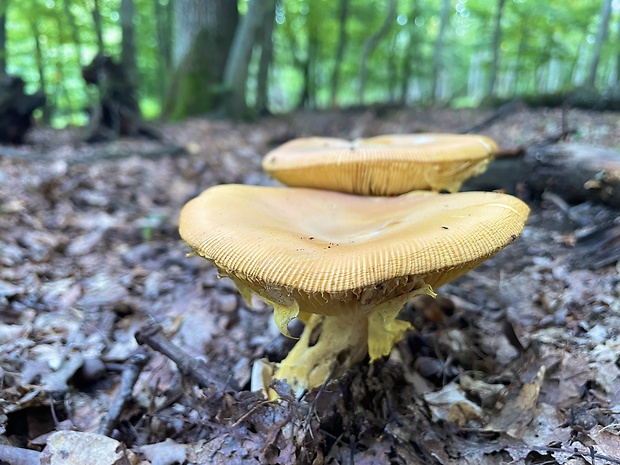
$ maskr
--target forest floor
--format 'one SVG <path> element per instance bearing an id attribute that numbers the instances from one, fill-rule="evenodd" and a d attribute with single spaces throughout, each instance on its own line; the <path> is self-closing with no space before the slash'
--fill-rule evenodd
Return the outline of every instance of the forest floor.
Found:
<path id="1" fill-rule="evenodd" d="M 597 204 L 569 205 L 569 212 L 541 199 L 528 199 L 533 211 L 520 240 L 464 277 L 440 289 L 438 300 L 418 299 L 409 303 L 400 315 L 416 326 L 385 360 L 355 368 L 321 392 L 298 401 L 287 396 L 275 403 L 249 391 L 252 364 L 258 359 L 281 360 L 292 345 L 274 326 L 271 309 L 258 301 L 251 310 L 228 279 L 218 280 L 214 268 L 200 257 L 189 258 L 177 231 L 179 210 L 185 202 L 209 186 L 221 183 L 272 184 L 260 169 L 261 157 L 271 148 L 295 136 L 324 135 L 350 138 L 397 132 L 460 131 L 487 117 L 486 110 L 304 112 L 245 125 L 199 118 L 161 127 L 169 145 L 130 139 L 102 145 L 75 144 L 79 130 L 34 130 L 27 145 L 0 149 L 0 463 L 135 464 L 384 464 L 620 464 L 620 278 L 616 264 L 589 269 L 580 266 L 578 237 L 589 227 L 616 222 L 619 212 Z M 561 110 L 519 110 L 481 132 L 494 138 L 503 149 L 526 146 L 562 129 Z M 571 140 L 620 148 L 620 114 L 570 110 L 566 122 L 577 130 Z M 205 361 L 214 385 L 202 387 L 183 376 L 162 350 L 136 342 L 135 334 L 158 324 L 157 336 L 182 348 L 181 357 L 197 357 Z M 120 443 L 84 433 L 104 433 Z M 227 389 L 216 382 L 228 378 Z"/>

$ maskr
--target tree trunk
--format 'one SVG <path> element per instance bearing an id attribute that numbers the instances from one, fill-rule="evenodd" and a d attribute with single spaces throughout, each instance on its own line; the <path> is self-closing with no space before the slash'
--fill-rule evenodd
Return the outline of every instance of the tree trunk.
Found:
<path id="1" fill-rule="evenodd" d="M 619 87 L 620 85 L 620 49 L 617 53 L 616 60 L 616 83 Z M 620 43 L 620 17 L 618 17 L 617 26 L 617 36 L 616 43 Z"/>
<path id="2" fill-rule="evenodd" d="M 433 56 L 432 71 L 432 92 L 431 99 L 434 103 L 438 95 L 439 87 L 439 74 L 443 67 L 443 49 L 445 34 L 449 18 L 449 13 L 451 1 L 449 0 L 443 0 L 440 15 L 440 21 L 439 28 L 435 43 Z"/>
<path id="3" fill-rule="evenodd" d="M 502 33 L 501 22 L 506 0 L 498 0 L 494 29 L 492 48 L 493 56 L 491 66 L 488 91 L 489 95 L 494 95 L 496 91 L 497 79 L 499 65 L 500 51 Z"/>
<path id="4" fill-rule="evenodd" d="M 225 110 L 227 115 L 234 119 L 242 119 L 250 116 L 246 100 L 246 89 L 250 59 L 258 31 L 266 15 L 265 11 L 268 6 L 270 11 L 275 7 L 275 0 L 271 0 L 269 5 L 263 0 L 251 0 L 246 14 L 242 19 L 235 35 L 226 64 L 224 75 L 224 84 L 227 94 L 225 101 Z"/>
<path id="5" fill-rule="evenodd" d="M 588 77 L 586 84 L 593 87 L 595 84 L 596 76 L 600 60 L 600 57 L 603 44 L 607 36 L 612 7 L 612 0 L 602 0 L 600 15 L 600 25 L 598 30 Z"/>
<path id="6" fill-rule="evenodd" d="M 44 95 L 49 95 L 48 93 L 47 84 L 43 62 L 43 49 L 39 37 L 40 37 L 36 21 L 32 21 L 30 24 L 32 33 L 33 34 L 35 50 L 34 51 L 37 69 L 38 68 L 40 88 Z M 51 106 L 47 101 L 43 107 L 42 121 L 47 124 L 51 119 L 51 111 L 50 113 Z"/>
<path id="7" fill-rule="evenodd" d="M 270 113 L 268 107 L 268 82 L 269 70 L 273 57 L 273 33 L 275 22 L 275 13 L 276 1 L 272 0 L 270 4 L 265 6 L 262 28 L 262 41 L 257 79 L 256 101 L 255 108 L 256 112 L 260 115 L 266 115 Z"/>
<path id="8" fill-rule="evenodd" d="M 396 103 L 396 95 L 398 79 L 397 52 L 396 54 L 397 46 L 397 36 L 393 35 L 391 42 L 387 59 L 387 68 L 388 74 L 387 78 L 386 83 L 388 87 L 388 100 L 390 104 Z"/>
<path id="9" fill-rule="evenodd" d="M 396 0 L 389 0 L 388 9 L 383 23 L 379 30 L 373 35 L 367 38 L 364 44 L 359 72 L 359 80 L 358 101 L 360 105 L 364 105 L 364 96 L 366 88 L 367 73 L 368 67 L 368 61 L 371 54 L 377 46 L 382 38 L 389 32 L 390 28 L 394 22 L 396 17 Z"/>
<path id="10" fill-rule="evenodd" d="M 175 70 L 164 108 L 164 114 L 174 119 L 179 119 L 190 115 L 203 114 L 217 109 L 224 96 L 223 77 L 226 62 L 236 30 L 238 19 L 237 2 L 229 0 L 174 0 L 174 31 L 173 64 Z"/>
<path id="11" fill-rule="evenodd" d="M 344 60 L 344 54 L 346 47 L 347 41 L 346 24 L 349 12 L 349 8 L 350 0 L 340 0 L 339 17 L 339 36 L 337 50 L 336 50 L 334 66 L 331 78 L 330 89 L 330 106 L 335 106 L 339 86 L 341 66 Z"/>
<path id="12" fill-rule="evenodd" d="M 514 98 L 519 92 L 519 88 L 518 86 L 520 75 L 522 71 L 522 66 L 523 56 L 525 55 L 525 51 L 527 47 L 527 32 L 524 25 L 521 25 L 520 35 L 517 53 L 513 66 L 514 72 L 514 78 L 512 84 L 513 88 L 511 93 Z"/>
<path id="13" fill-rule="evenodd" d="M 160 59 L 157 60 L 158 72 L 160 77 L 159 81 L 160 99 L 164 100 L 170 79 L 169 78 L 172 68 L 172 16 L 171 12 L 172 6 L 170 1 L 165 7 L 161 4 L 160 0 L 153 0 L 156 20 L 156 25 L 157 43 Z"/>
<path id="14" fill-rule="evenodd" d="M 539 195 L 545 191 L 555 193 L 568 202 L 576 204 L 586 201 L 602 202 L 616 208 L 620 206 L 620 154 L 617 150 L 576 143 L 560 143 L 541 147 L 529 147 L 522 156 L 501 156 L 492 162 L 485 173 L 469 180 L 464 185 L 464 190 L 489 190 L 502 189 L 514 194 L 519 188 L 519 184 L 524 184 L 532 193 Z"/>
<path id="15" fill-rule="evenodd" d="M 105 48 L 103 38 L 103 32 L 102 23 L 99 5 L 99 0 L 94 0 L 94 4 L 92 14 L 96 36 L 97 37 L 98 53 L 102 55 L 105 53 Z"/>
<path id="16" fill-rule="evenodd" d="M 8 7 L 9 0 L 5 0 L 3 7 L 5 8 L 0 7 L 0 82 L 4 82 L 7 73 L 6 70 L 6 11 Z"/>
<path id="17" fill-rule="evenodd" d="M 70 0 L 63 0 L 62 4 L 63 6 L 63 12 L 66 17 L 70 27 L 72 40 L 76 48 L 77 54 L 77 61 L 79 65 L 81 65 L 80 61 L 82 44 L 81 41 L 78 28 L 75 19 L 75 17 L 71 11 L 70 6 Z"/>
<path id="18" fill-rule="evenodd" d="M 125 103 L 130 111 L 131 111 L 137 116 L 141 115 L 138 100 L 137 84 L 138 76 L 136 57 L 136 46 L 134 21 L 135 11 L 134 0 L 122 0 L 120 8 L 120 18 L 122 33 L 121 65 L 124 69 L 127 81 L 126 84 L 130 99 Z"/>
<path id="19" fill-rule="evenodd" d="M 415 20 L 418 15 L 418 0 L 413 0 L 409 21 L 408 20 L 409 37 L 407 49 L 404 59 L 402 75 L 401 79 L 400 100 L 400 104 L 406 104 L 409 92 L 409 88 L 412 75 L 413 66 L 412 65 L 416 56 L 420 52 L 418 47 L 419 43 Z"/>

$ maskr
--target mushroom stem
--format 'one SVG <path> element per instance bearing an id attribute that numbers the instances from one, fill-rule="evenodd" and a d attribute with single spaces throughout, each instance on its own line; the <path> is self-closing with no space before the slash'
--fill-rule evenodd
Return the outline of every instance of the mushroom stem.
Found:
<path id="1" fill-rule="evenodd" d="M 308 389 L 322 385 L 331 375 L 337 376 L 353 366 L 363 360 L 368 353 L 368 329 L 369 323 L 368 316 L 358 309 L 357 312 L 331 316 L 312 314 L 307 321 L 303 332 L 298 342 L 280 364 L 275 373 L 273 378 L 286 380 L 296 394 Z"/>

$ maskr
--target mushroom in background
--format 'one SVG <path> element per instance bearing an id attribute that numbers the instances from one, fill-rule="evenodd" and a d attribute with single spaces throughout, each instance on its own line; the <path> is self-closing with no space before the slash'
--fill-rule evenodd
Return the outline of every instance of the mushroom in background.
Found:
<path id="1" fill-rule="evenodd" d="M 324 190 L 233 185 L 222 185 L 208 189 L 185 205 L 180 216 L 180 235 L 190 247 L 216 266 L 221 276 L 230 277 L 248 302 L 253 292 L 274 307 L 275 322 L 283 334 L 288 335 L 288 323 L 295 318 L 304 320 L 305 328 L 300 340 L 277 368 L 274 377 L 287 380 L 296 393 L 321 385 L 332 376 L 337 376 L 369 355 L 372 361 L 388 354 L 411 325 L 395 318 L 405 302 L 414 295 L 434 294 L 433 290 L 467 272 L 515 240 L 522 230 L 530 209 L 522 201 L 509 195 L 487 192 L 444 194 L 416 192 L 394 197 L 366 197 Z"/>
<path id="2" fill-rule="evenodd" d="M 297 187 L 308 187 L 362 195 L 398 195 L 416 190 L 425 190 L 457 192 L 465 180 L 484 172 L 497 151 L 497 146 L 490 138 L 478 135 L 436 134 L 396 134 L 349 141 L 343 139 L 315 137 L 292 140 L 269 152 L 263 159 L 263 169 L 285 185 Z"/>

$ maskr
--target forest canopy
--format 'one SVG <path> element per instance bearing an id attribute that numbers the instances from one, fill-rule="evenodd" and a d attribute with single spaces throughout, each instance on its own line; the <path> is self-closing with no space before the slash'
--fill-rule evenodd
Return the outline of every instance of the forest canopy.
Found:
<path id="1" fill-rule="evenodd" d="M 87 123 L 90 108 L 99 97 L 99 87 L 86 84 L 82 71 L 99 54 L 109 56 L 119 63 L 144 116 L 174 119 L 218 110 L 238 119 L 300 108 L 321 108 L 376 104 L 475 106 L 489 98 L 498 99 L 564 92 L 583 87 L 601 92 L 617 92 L 620 85 L 620 3 L 616 0 L 552 0 L 541 2 L 530 0 L 240 0 L 237 5 L 229 0 L 6 0 L 1 5 L 0 47 L 4 50 L 0 67 L 4 73 L 25 79 L 28 94 L 42 90 L 47 98 L 45 107 L 36 114 L 44 122 L 59 126 Z"/>

